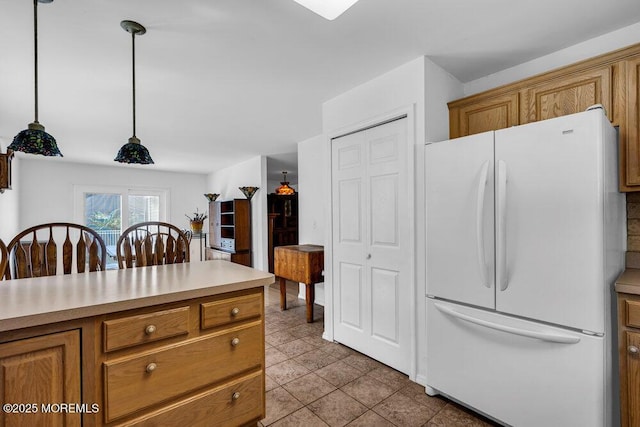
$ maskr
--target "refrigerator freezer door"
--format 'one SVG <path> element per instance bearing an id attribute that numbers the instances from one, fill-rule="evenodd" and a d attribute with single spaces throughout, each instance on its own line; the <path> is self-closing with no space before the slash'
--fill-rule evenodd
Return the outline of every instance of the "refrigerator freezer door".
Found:
<path id="1" fill-rule="evenodd" d="M 497 233 L 497 272 L 496 311 L 598 333 L 605 333 L 605 292 L 608 292 L 604 279 L 603 143 L 615 145 L 615 141 L 603 141 L 601 116 L 582 113 L 501 130 L 495 133 L 495 161 L 499 166 L 496 179 Z"/>
<path id="2" fill-rule="evenodd" d="M 427 385 L 503 423 L 519 427 L 560 426 L 602 427 L 609 424 L 605 400 L 604 339 L 495 313 L 427 298 L 427 331 L 428 337 L 427 360 Z"/>
<path id="3" fill-rule="evenodd" d="M 494 244 L 493 131 L 453 140 L 430 144 L 425 147 L 426 203 L 426 239 L 427 245 L 426 260 L 427 294 L 493 309 L 495 303 L 494 256 Z"/>

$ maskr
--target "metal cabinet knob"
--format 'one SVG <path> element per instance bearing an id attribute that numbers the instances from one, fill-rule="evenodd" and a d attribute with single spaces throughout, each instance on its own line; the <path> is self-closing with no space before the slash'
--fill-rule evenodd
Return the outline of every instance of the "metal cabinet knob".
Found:
<path id="1" fill-rule="evenodd" d="M 367 259 L 371 259 L 372 255 L 371 257 L 371 254 L 367 254 L 366 260 Z"/>
<path id="2" fill-rule="evenodd" d="M 235 401 L 239 399 L 240 397 L 240 393 L 236 391 L 237 392 L 234 392 L 232 396 L 232 400 Z"/>
<path id="3" fill-rule="evenodd" d="M 151 373 L 157 369 L 157 364 L 152 362 L 153 363 L 149 363 L 146 367 L 146 371 L 147 373 Z"/>
<path id="4" fill-rule="evenodd" d="M 147 326 L 146 326 L 145 330 L 145 334 L 150 335 L 156 332 L 157 328 L 155 325 L 151 324 Z"/>
<path id="5" fill-rule="evenodd" d="M 238 346 L 240 342 L 239 338 L 236 337 L 231 340 L 231 345 L 235 347 L 236 346 Z"/>
<path id="6" fill-rule="evenodd" d="M 236 316 L 240 313 L 240 309 L 236 307 L 231 310 L 231 314 L 234 318 Z"/>
<path id="7" fill-rule="evenodd" d="M 634 354 L 634 355 L 639 353 L 640 351 L 638 347 L 632 345 L 628 347 L 628 351 L 630 354 Z"/>

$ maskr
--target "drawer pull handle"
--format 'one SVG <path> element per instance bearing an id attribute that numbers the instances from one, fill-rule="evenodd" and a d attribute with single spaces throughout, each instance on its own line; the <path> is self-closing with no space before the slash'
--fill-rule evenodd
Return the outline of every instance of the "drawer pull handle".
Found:
<path id="1" fill-rule="evenodd" d="M 146 371 L 147 373 L 151 373 L 155 371 L 157 368 L 157 364 L 153 362 L 151 363 L 149 363 L 146 367 Z"/>
<path id="2" fill-rule="evenodd" d="M 638 347 L 632 345 L 628 347 L 628 349 L 629 353 L 635 355 L 639 353 L 640 351 L 638 348 Z"/>
<path id="3" fill-rule="evenodd" d="M 236 392 L 238 391 L 234 392 L 232 396 L 232 400 L 235 401 L 239 399 L 240 397 L 240 392 Z"/>
<path id="4" fill-rule="evenodd" d="M 234 347 L 239 345 L 240 341 L 238 337 L 236 337 L 231 340 L 231 345 L 234 346 Z"/>
<path id="5" fill-rule="evenodd" d="M 236 307 L 231 310 L 231 314 L 234 318 L 236 316 L 240 313 L 240 309 Z"/>
<path id="6" fill-rule="evenodd" d="M 145 330 L 145 334 L 148 335 L 150 335 L 156 332 L 157 328 L 155 325 L 151 324 L 147 326 L 146 326 Z"/>

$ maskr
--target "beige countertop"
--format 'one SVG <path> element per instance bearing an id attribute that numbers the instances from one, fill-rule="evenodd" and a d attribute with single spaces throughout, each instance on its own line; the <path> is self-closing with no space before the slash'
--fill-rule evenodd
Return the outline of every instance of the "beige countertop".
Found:
<path id="1" fill-rule="evenodd" d="M 210 261 L 106 271 L 80 274 L 50 276 L 41 278 L 0 281 L 0 332 L 99 315 L 119 311 L 173 302 L 269 285 L 274 282 L 274 275 L 223 260 Z"/>
<path id="2" fill-rule="evenodd" d="M 618 278 L 615 284 L 615 288 L 616 292 L 640 295 L 640 269 L 627 268 Z"/>

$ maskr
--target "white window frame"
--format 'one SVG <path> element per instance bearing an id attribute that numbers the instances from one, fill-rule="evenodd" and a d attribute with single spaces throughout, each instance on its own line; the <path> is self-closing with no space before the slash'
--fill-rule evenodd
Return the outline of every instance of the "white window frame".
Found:
<path id="1" fill-rule="evenodd" d="M 129 212 L 128 199 L 128 195 L 145 196 L 157 196 L 160 198 L 159 209 L 159 221 L 166 222 L 171 222 L 169 213 L 170 193 L 169 189 L 163 188 L 134 187 L 116 186 L 96 186 L 74 185 L 74 222 L 84 225 L 85 198 L 85 194 L 90 193 L 115 194 L 119 194 L 121 198 L 121 226 L 123 231 L 133 224 L 129 224 L 128 210 Z"/>

